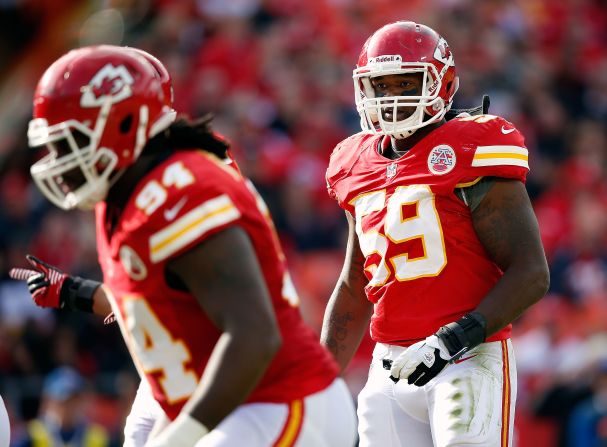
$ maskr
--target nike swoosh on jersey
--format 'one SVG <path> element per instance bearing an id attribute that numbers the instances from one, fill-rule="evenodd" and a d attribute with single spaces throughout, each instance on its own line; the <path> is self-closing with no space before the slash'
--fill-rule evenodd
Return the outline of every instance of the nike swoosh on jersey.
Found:
<path id="1" fill-rule="evenodd" d="M 508 134 L 513 132 L 515 129 L 516 128 L 512 128 L 506 129 L 503 125 L 501 128 L 501 132 L 504 134 Z"/>
<path id="2" fill-rule="evenodd" d="M 475 354 L 464 358 L 461 358 L 455 361 L 454 363 L 457 364 L 461 363 L 472 358 L 477 356 L 479 354 Z"/>
<path id="3" fill-rule="evenodd" d="M 151 262 L 157 263 L 166 259 L 194 241 L 204 236 L 208 231 L 230 223 L 240 218 L 241 214 L 226 193 L 207 201 L 188 211 L 149 238 L 150 258 Z"/>
<path id="4" fill-rule="evenodd" d="M 183 207 L 187 201 L 187 197 L 183 197 L 178 203 L 171 208 L 167 209 L 164 210 L 164 216 L 167 221 L 170 221 L 174 219 Z"/>

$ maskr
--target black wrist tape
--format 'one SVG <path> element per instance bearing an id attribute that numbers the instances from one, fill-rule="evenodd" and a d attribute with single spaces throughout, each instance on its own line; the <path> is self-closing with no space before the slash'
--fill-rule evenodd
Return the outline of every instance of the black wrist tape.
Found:
<path id="1" fill-rule="evenodd" d="M 443 342 L 451 355 L 458 356 L 484 342 L 486 338 L 486 320 L 484 316 L 477 312 L 470 312 L 455 322 L 447 324 L 439 329 L 436 334 Z"/>
<path id="2" fill-rule="evenodd" d="M 70 276 L 65 280 L 60 293 L 61 307 L 74 311 L 76 310 L 88 313 L 93 313 L 93 297 L 96 290 L 102 283 L 96 281 Z"/>

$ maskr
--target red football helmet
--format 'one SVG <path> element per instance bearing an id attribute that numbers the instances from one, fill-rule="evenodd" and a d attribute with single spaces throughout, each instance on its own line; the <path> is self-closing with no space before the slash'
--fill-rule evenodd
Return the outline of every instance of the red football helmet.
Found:
<path id="1" fill-rule="evenodd" d="M 170 77 L 160 62 L 156 60 L 158 67 L 142 52 L 130 48 L 106 45 L 81 48 L 71 51 L 54 62 L 42 76 L 35 91 L 33 116 L 28 129 L 29 146 L 34 147 L 45 145 L 49 153 L 31 167 L 31 174 L 44 195 L 56 205 L 65 209 L 79 208 L 88 209 L 98 202 L 104 200 L 111 184 L 123 170 L 135 162 L 149 139 L 166 128 L 174 121 L 176 113 L 172 108 Z"/>
<path id="2" fill-rule="evenodd" d="M 124 47 L 144 57 L 155 69 L 157 73 L 159 81 L 161 82 L 164 93 L 164 97 L 165 103 L 168 107 L 173 108 L 174 96 L 172 79 L 167 69 L 160 60 L 151 54 L 141 49 L 133 47 Z"/>
<path id="3" fill-rule="evenodd" d="M 451 106 L 453 97 L 459 85 L 453 56 L 445 39 L 428 26 L 408 21 L 398 21 L 384 26 L 371 35 L 364 45 L 353 73 L 356 106 L 360 116 L 362 130 L 368 133 L 389 135 L 396 138 L 406 138 L 423 126 L 440 121 Z M 421 96 L 391 96 L 377 97 L 369 79 L 380 76 L 412 73 L 423 73 L 423 83 Z M 397 120 L 397 109 L 403 107 L 416 107 L 415 112 L 405 119 Z M 381 112 L 390 107 L 394 108 L 391 115 L 394 119 L 386 120 Z"/>

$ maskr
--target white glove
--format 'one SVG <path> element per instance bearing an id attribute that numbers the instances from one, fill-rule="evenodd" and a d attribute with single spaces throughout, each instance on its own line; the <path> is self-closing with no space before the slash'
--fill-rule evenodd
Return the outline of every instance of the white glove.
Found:
<path id="1" fill-rule="evenodd" d="M 203 437 L 210 431 L 202 424 L 187 413 L 180 413 L 176 419 L 172 422 L 155 437 L 151 439 L 146 443 L 145 447 L 192 447 Z"/>
<path id="2" fill-rule="evenodd" d="M 423 386 L 440 373 L 447 364 L 458 359 L 462 355 L 485 341 L 487 324 L 485 316 L 475 310 L 466 314 L 456 321 L 440 327 L 438 331 L 424 340 L 413 345 L 392 361 L 384 359 L 384 367 L 391 369 L 391 379 L 396 382 L 401 379 L 407 379 L 408 383 Z M 483 110 L 488 104 L 488 100 L 483 99 Z"/>
<path id="3" fill-rule="evenodd" d="M 452 358 L 448 350 L 441 339 L 435 335 L 431 335 L 424 340 L 416 343 L 409 347 L 395 359 L 393 359 L 390 370 L 392 380 L 396 382 L 400 379 L 407 379 L 408 383 L 422 386 L 426 384 L 440 373 Z"/>

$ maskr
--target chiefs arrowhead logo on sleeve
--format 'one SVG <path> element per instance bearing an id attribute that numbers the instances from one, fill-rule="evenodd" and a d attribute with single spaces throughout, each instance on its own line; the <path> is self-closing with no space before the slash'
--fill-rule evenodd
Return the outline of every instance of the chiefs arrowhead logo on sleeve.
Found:
<path id="1" fill-rule="evenodd" d="M 120 246 L 119 255 L 120 260 L 125 271 L 131 279 L 138 281 L 144 280 L 148 274 L 146 266 L 134 249 L 127 245 Z"/>
<path id="2" fill-rule="evenodd" d="M 131 96 L 132 92 L 131 86 L 135 82 L 132 76 L 124 65 L 120 65 L 116 67 L 109 63 L 96 73 L 91 80 L 88 85 L 82 88 L 83 93 L 80 102 L 81 107 L 98 107 L 109 101 L 111 104 L 119 102 Z"/>

